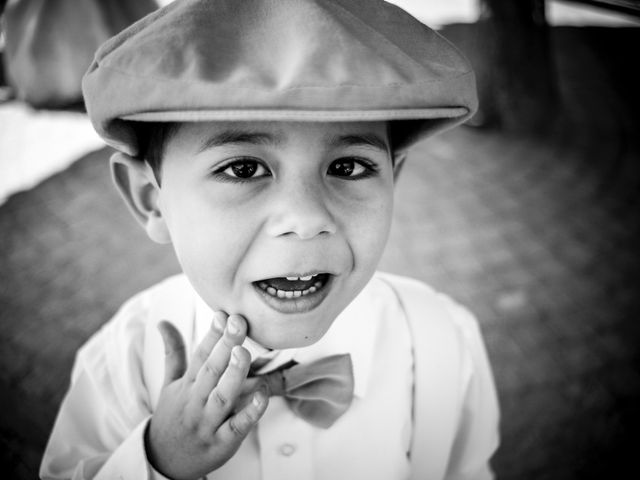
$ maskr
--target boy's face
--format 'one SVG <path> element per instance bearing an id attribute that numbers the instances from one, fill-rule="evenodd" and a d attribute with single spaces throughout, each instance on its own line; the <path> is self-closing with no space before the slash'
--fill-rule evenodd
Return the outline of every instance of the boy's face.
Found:
<path id="1" fill-rule="evenodd" d="M 184 123 L 166 144 L 158 203 L 180 263 L 197 292 L 213 309 L 242 315 L 248 320 L 250 338 L 269 348 L 291 348 L 312 344 L 323 336 L 339 313 L 352 301 L 372 276 L 386 243 L 391 221 L 393 201 L 393 170 L 385 122 L 340 123 L 227 122 Z"/>

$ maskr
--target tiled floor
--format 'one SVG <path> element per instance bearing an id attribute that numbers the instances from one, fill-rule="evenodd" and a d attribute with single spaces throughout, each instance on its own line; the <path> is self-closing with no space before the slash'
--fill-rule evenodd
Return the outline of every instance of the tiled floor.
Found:
<path id="1" fill-rule="evenodd" d="M 515 138 L 462 128 L 418 146 L 398 184 L 395 222 L 382 268 L 424 279 L 472 308 L 479 316 L 494 369 L 503 411 L 502 446 L 493 463 L 501 479 L 561 479 L 624 478 L 624 467 L 635 467 L 640 423 L 640 373 L 638 369 L 640 260 L 637 247 L 640 230 L 638 174 L 638 99 L 634 90 L 640 78 L 624 70 L 624 59 L 611 47 L 639 36 L 635 33 L 580 32 L 568 29 L 557 32 L 559 69 L 567 119 L 549 139 Z M 130 294 L 178 269 L 170 250 L 152 245 L 134 223 L 111 187 L 106 162 L 108 151 L 90 155 L 33 190 L 12 197 L 0 210 L 0 389 L 0 452 L 3 471 L 11 478 L 33 478 L 58 405 L 66 387 L 74 351 Z"/>

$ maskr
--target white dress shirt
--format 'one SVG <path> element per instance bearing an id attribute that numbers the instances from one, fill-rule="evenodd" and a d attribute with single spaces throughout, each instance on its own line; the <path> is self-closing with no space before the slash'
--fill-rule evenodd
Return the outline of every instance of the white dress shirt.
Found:
<path id="1" fill-rule="evenodd" d="M 267 370 L 291 360 L 305 363 L 330 355 L 348 353 L 352 356 L 354 379 L 354 399 L 348 411 L 328 430 L 315 428 L 292 413 L 282 397 L 272 397 L 265 414 L 234 456 L 220 468 L 208 475 L 208 479 L 276 480 L 407 479 L 411 476 L 412 418 L 414 386 L 412 340 L 405 312 L 393 288 L 376 275 L 350 305 L 342 312 L 322 339 L 308 347 L 270 352 L 249 340 L 244 343 L 254 358 L 263 357 L 269 361 L 262 369 Z M 115 478 L 133 480 L 164 478 L 149 466 L 144 450 L 144 430 L 157 404 L 164 376 L 164 350 L 156 324 L 163 319 L 171 321 L 183 335 L 189 358 L 210 326 L 212 311 L 198 296 L 182 274 L 168 279 L 130 299 L 112 319 L 82 347 L 77 356 L 70 389 L 62 404 L 43 459 L 40 474 L 42 478 L 105 479 Z M 453 463 L 449 470 L 457 474 L 468 469 L 470 475 L 456 478 L 491 478 L 485 464 L 496 445 L 497 408 L 494 398 L 470 398 L 459 406 L 465 414 L 464 430 L 473 430 L 473 418 L 485 419 L 480 432 L 469 432 L 477 446 L 455 441 L 453 447 L 482 451 L 480 468 L 472 471 L 465 464 L 464 452 L 448 451 L 444 462 Z M 491 383 L 484 396 L 495 394 L 487 362 L 479 362 L 478 378 Z M 477 330 L 471 329 L 460 338 L 470 338 L 468 349 L 483 349 Z M 457 422 L 433 427 L 452 431 L 452 437 L 462 426 Z M 426 302 L 452 302 L 434 293 Z M 460 385 L 460 397 L 467 387 Z"/>

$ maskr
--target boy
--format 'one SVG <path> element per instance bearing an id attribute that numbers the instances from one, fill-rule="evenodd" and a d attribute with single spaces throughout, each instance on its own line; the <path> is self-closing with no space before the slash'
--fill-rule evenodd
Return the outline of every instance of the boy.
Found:
<path id="1" fill-rule="evenodd" d="M 42 478 L 381 479 L 491 479 L 488 461 L 497 445 L 497 407 L 491 374 L 475 321 L 465 310 L 417 282 L 374 272 L 390 229 L 394 182 L 408 147 L 418 139 L 468 118 L 476 107 L 473 74 L 465 60 L 448 43 L 395 6 L 372 0 L 188 0 L 174 3 L 142 20 L 102 46 L 83 83 L 87 108 L 96 129 L 118 152 L 111 159 L 112 174 L 123 199 L 153 241 L 172 244 L 184 272 L 134 297 L 78 353 L 71 386 L 54 427 L 41 467 Z"/>

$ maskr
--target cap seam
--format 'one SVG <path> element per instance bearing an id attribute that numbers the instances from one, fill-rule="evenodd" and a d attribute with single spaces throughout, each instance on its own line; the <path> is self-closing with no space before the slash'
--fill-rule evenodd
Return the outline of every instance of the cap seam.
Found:
<path id="1" fill-rule="evenodd" d="M 347 15 L 354 21 L 358 23 L 367 29 L 371 33 L 401 54 L 405 58 L 412 62 L 416 66 L 425 71 L 425 66 L 409 55 L 400 47 L 396 43 L 392 41 L 385 35 L 375 29 L 375 28 L 358 17 L 344 7 L 338 2 L 333 2 L 331 3 Z M 434 62 L 441 66 L 450 69 L 454 69 L 456 68 L 438 62 Z M 396 5 L 391 4 L 391 6 L 397 8 L 403 12 L 403 13 L 408 15 L 404 10 Z M 324 4 L 324 0 L 322 0 Z"/>

